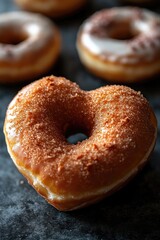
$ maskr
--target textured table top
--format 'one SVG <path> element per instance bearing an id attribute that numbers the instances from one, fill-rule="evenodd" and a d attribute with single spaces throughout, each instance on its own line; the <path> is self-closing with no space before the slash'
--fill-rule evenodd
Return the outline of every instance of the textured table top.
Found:
<path id="1" fill-rule="evenodd" d="M 45 200 L 38 195 L 17 170 L 7 152 L 3 132 L 3 124 L 7 107 L 13 97 L 24 84 L 8 86 L 0 85 L 0 240 L 16 240 L 20 239 L 35 240 L 55 239 L 56 240 L 68 240 L 72 239 L 81 240 L 138 240 L 160 240 L 160 135 L 159 128 L 157 143 L 150 161 L 140 174 L 124 188 L 110 197 L 104 200 L 99 203 L 84 209 L 73 212 L 65 213 L 57 211 L 54 207 L 50 206 Z M 79 61 L 75 46 L 76 34 L 80 25 L 84 19 L 97 10 L 107 7 L 118 6 L 117 1 L 97 0 L 93 0 L 81 11 L 73 16 L 56 22 L 61 30 L 63 38 L 63 46 L 62 53 L 55 68 L 51 70 L 51 73 L 67 77 L 69 79 L 78 83 L 82 89 L 91 90 L 110 83 L 105 82 L 89 74 L 83 67 Z M 131 85 L 131 87 L 142 92 L 149 101 L 155 112 L 155 113 L 160 124 L 160 83 L 158 77 L 142 84 Z M 10 0 L 0 0 L 0 12 L 18 10 L 18 7 Z"/>

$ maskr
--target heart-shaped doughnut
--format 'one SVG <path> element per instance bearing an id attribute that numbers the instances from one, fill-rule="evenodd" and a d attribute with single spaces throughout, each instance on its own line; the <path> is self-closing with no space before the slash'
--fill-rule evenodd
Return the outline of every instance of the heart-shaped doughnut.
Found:
<path id="1" fill-rule="evenodd" d="M 63 78 L 59 78 L 51 76 L 32 83 L 21 90 L 10 104 L 5 119 L 4 131 L 9 152 L 15 164 L 21 173 L 26 177 L 29 182 L 47 201 L 58 209 L 64 211 L 77 209 L 99 200 L 116 190 L 126 183 L 145 163 L 153 150 L 156 140 L 157 124 L 155 116 L 146 99 L 138 92 L 124 86 L 108 86 L 87 92 L 82 90 L 75 84 Z M 76 144 L 67 143 L 66 136 L 74 132 L 84 132 L 89 138 Z"/>

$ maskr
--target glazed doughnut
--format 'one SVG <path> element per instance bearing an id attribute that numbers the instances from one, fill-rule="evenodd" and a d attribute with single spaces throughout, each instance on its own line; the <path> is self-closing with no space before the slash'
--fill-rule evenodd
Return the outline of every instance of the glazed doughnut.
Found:
<path id="1" fill-rule="evenodd" d="M 154 114 L 146 99 L 139 93 L 124 86 L 107 86 L 93 91 L 87 92 L 83 91 L 75 84 L 63 78 L 59 78 L 52 76 L 35 82 L 22 89 L 10 104 L 7 112 L 4 127 L 4 131 L 9 153 L 18 169 L 28 180 L 31 185 L 51 204 L 60 210 L 66 211 L 80 208 L 97 201 L 110 194 L 125 184 L 144 165 L 151 153 L 155 144 L 157 131 L 157 122 Z M 76 144 L 71 144 L 67 142 L 66 137 L 69 133 L 74 133 L 79 131 L 85 133 L 89 138 Z"/>
<path id="2" fill-rule="evenodd" d="M 77 39 L 77 47 L 80 58 L 83 64 L 95 75 L 107 80 L 126 83 L 134 82 L 149 78 L 160 73 L 160 17 L 156 14 L 144 9 L 128 7 L 121 8 L 114 8 L 100 11 L 96 13 L 84 22 L 79 31 Z"/>
<path id="3" fill-rule="evenodd" d="M 43 16 L 36 14 L 29 13 L 25 12 L 12 12 L 8 13 L 0 14 L 0 83 L 12 83 L 20 81 L 30 80 L 35 78 L 41 75 L 46 72 L 52 67 L 56 60 L 59 54 L 60 50 L 60 34 L 58 30 L 54 24 L 50 20 Z"/>
<path id="4" fill-rule="evenodd" d="M 23 9 L 30 10 L 28 11 L 38 12 L 46 15 L 52 17 L 58 17 L 67 15 L 77 10 L 86 3 L 87 0 L 47 0 L 46 1 L 42 0 L 15 0 L 16 3 Z"/>

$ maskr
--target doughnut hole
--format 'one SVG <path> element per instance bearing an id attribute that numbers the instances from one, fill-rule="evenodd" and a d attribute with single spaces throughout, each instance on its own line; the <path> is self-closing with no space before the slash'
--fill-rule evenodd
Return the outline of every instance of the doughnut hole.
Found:
<path id="1" fill-rule="evenodd" d="M 135 38 L 139 35 L 139 33 L 135 28 L 134 30 L 129 22 L 119 22 L 121 23 L 116 23 L 114 27 L 110 32 L 110 38 L 117 40 L 131 40 Z"/>
<path id="2" fill-rule="evenodd" d="M 93 124 L 90 119 L 86 118 L 85 114 L 83 117 L 83 120 L 82 118 L 79 114 L 79 111 L 77 111 L 76 113 L 77 117 L 79 115 L 79 119 L 75 117 L 74 116 L 75 121 L 70 121 L 69 120 L 68 125 L 64 134 L 66 141 L 70 144 L 76 145 L 77 144 L 81 142 L 82 142 L 90 137 L 93 128 L 92 126 Z M 78 120 L 81 119 L 80 121 Z"/>
<path id="3" fill-rule="evenodd" d="M 6 28 L 5 31 L 1 31 L 0 36 L 0 42 L 1 44 L 12 45 L 17 45 L 21 43 L 27 39 L 28 37 L 28 35 L 26 33 L 19 30 L 8 28 Z"/>
<path id="4" fill-rule="evenodd" d="M 68 143 L 71 144 L 75 145 L 89 138 L 92 134 L 94 122 L 94 118 L 89 114 L 88 109 L 84 107 L 85 111 L 84 110 L 82 114 L 82 110 L 80 110 L 80 107 L 81 109 L 83 108 L 83 104 L 82 106 L 79 106 L 79 110 L 78 107 L 76 111 L 75 112 L 75 116 L 74 114 L 70 115 L 74 118 L 72 119 L 70 119 L 68 123 L 68 127 L 66 129 L 65 134 L 65 138 Z M 68 117 L 69 119 L 69 116 Z"/>
<path id="5" fill-rule="evenodd" d="M 132 32 L 134 31 L 131 31 L 131 29 L 119 28 L 117 32 L 114 31 L 112 34 L 111 38 L 117 40 L 123 40 L 121 41 L 126 40 L 131 40 L 133 39 L 138 35 Z"/>
<path id="6" fill-rule="evenodd" d="M 80 131 L 76 131 L 71 133 L 67 132 L 66 139 L 68 143 L 72 144 L 76 144 L 85 140 L 89 138 L 90 137 L 86 135 L 86 134 L 79 130 Z"/>

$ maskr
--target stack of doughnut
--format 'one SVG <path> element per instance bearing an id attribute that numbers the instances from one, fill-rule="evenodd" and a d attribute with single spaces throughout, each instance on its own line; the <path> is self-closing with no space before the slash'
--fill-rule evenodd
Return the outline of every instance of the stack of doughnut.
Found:
<path id="1" fill-rule="evenodd" d="M 13 83 L 33 79 L 38 77 L 46 72 L 53 66 L 59 55 L 61 47 L 61 39 L 59 31 L 52 21 L 45 17 L 38 14 L 34 14 L 26 12 L 12 12 L 8 13 L 0 14 L 0 83 Z"/>
<path id="2" fill-rule="evenodd" d="M 81 7 L 81 6 L 85 4 L 87 0 L 44 0 L 15 0 L 16 3 L 23 9 L 44 14 L 51 17 L 57 17 L 64 16 L 70 14 Z"/>
<path id="3" fill-rule="evenodd" d="M 93 74 L 106 80 L 127 83 L 135 82 L 149 78 L 160 73 L 160 16 L 148 10 L 132 7 L 125 7 L 121 8 L 115 8 L 102 10 L 96 13 L 84 22 L 81 27 L 77 39 L 77 47 L 81 61 Z"/>
<path id="4" fill-rule="evenodd" d="M 106 86 L 93 91 L 87 92 L 83 91 L 75 84 L 63 78 L 58 78 L 51 76 L 35 82 L 22 89 L 13 100 L 9 106 L 6 116 L 4 130 L 7 145 L 9 153 L 18 169 L 27 179 L 30 184 L 51 204 L 60 210 L 67 211 L 77 209 L 98 201 L 121 187 L 138 172 L 148 159 L 155 145 L 157 130 L 157 122 L 154 114 L 146 99 L 139 93 L 124 86 Z M 88 139 L 74 145 L 67 142 L 66 136 L 68 132 L 78 132 L 80 131 L 88 135 Z"/>

